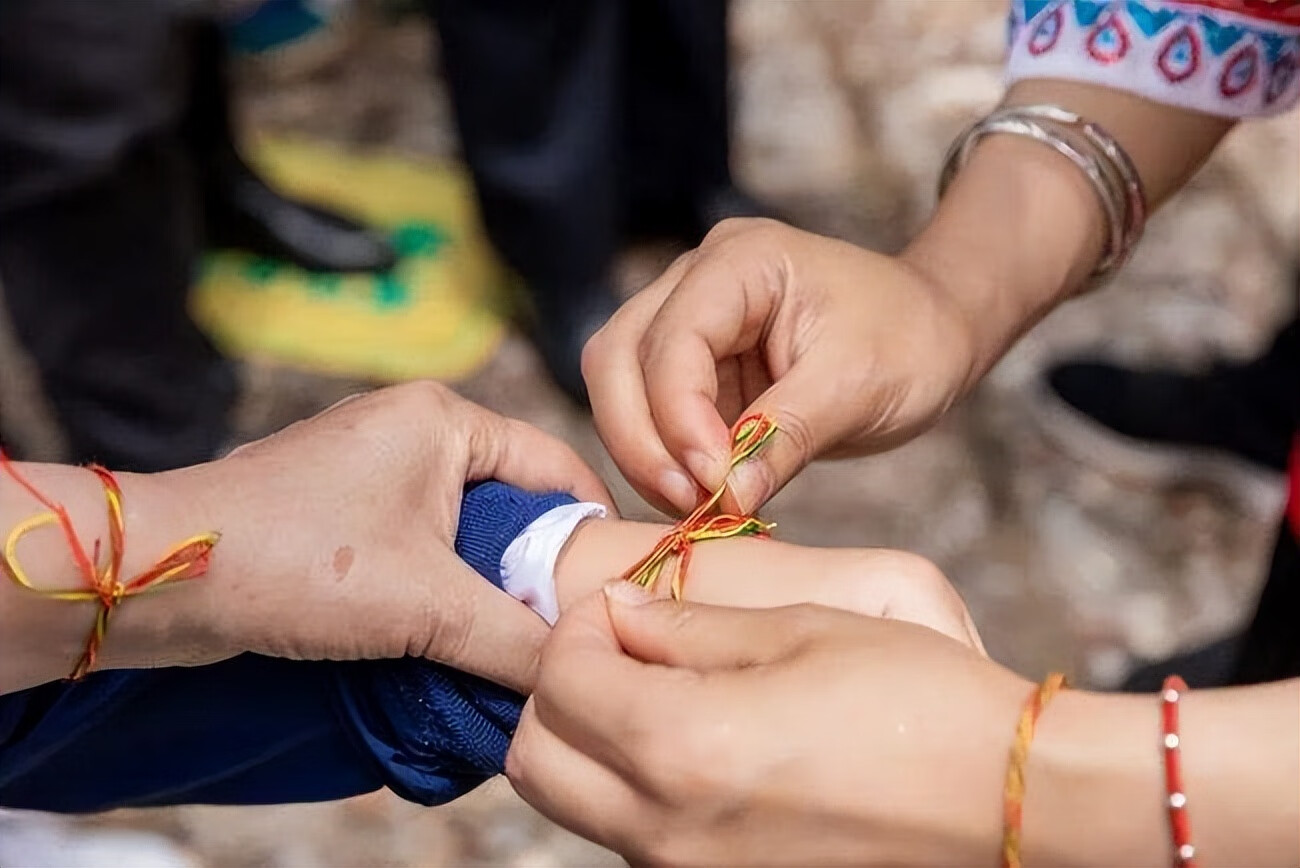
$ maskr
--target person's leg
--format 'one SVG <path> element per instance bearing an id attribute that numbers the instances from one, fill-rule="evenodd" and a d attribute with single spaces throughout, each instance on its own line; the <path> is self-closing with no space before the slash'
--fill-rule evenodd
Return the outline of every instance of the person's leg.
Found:
<path id="1" fill-rule="evenodd" d="M 678 235 L 695 244 L 715 222 L 728 217 L 772 216 L 770 211 L 734 186 L 730 169 L 730 129 L 728 11 L 727 0 L 655 0 L 629 4 L 625 26 L 627 49 L 625 54 L 626 108 L 623 117 L 625 223 L 633 233 Z"/>
<path id="2" fill-rule="evenodd" d="M 196 166 L 204 219 L 204 239 L 209 246 L 237 248 L 265 256 L 283 259 L 308 270 L 345 272 L 386 270 L 396 264 L 396 252 L 381 234 L 335 212 L 285 196 L 268 185 L 244 161 L 237 146 L 232 122 L 226 34 L 217 21 L 199 21 L 194 29 L 191 53 L 191 84 L 181 129 L 183 140 Z"/>
<path id="3" fill-rule="evenodd" d="M 441 52 L 466 160 L 472 173 L 486 231 L 508 264 L 522 276 L 535 300 L 539 320 L 537 342 L 558 382 L 577 398 L 585 393 L 579 367 L 582 344 L 615 308 L 608 275 L 619 239 L 617 150 L 621 101 L 620 33 L 625 4 L 606 0 L 428 0 L 441 40 Z"/>
<path id="4" fill-rule="evenodd" d="M 6 0 L 0 4 L 0 277 L 18 336 L 36 362 L 44 386 L 66 431 L 75 461 L 96 460 L 122 469 L 155 470 L 210 459 L 227 437 L 226 415 L 235 395 L 234 374 L 186 314 L 186 294 L 197 265 L 193 177 L 174 136 L 186 86 L 183 27 L 170 0 L 109 4 L 96 0 Z"/>

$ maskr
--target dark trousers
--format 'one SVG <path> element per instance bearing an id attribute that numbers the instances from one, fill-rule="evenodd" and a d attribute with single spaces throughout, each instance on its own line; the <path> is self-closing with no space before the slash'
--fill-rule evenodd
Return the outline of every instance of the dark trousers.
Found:
<path id="1" fill-rule="evenodd" d="M 563 301 L 563 294 L 605 282 L 617 245 L 628 224 L 672 222 L 700 192 L 729 183 L 726 3 L 718 0 L 427 0 L 436 20 L 464 154 L 473 176 L 486 228 L 496 247 L 531 286 L 541 307 Z"/>
<path id="2" fill-rule="evenodd" d="M 197 268 L 199 231 L 194 172 L 178 137 L 190 83 L 190 52 L 195 22 L 185 19 L 176 0 L 0 0 L 0 278 L 17 335 L 35 360 L 44 387 L 67 433 L 74 461 L 95 460 L 120 469 L 157 470 L 209 459 L 226 437 L 226 417 L 236 389 L 232 372 L 186 314 L 186 295 Z"/>

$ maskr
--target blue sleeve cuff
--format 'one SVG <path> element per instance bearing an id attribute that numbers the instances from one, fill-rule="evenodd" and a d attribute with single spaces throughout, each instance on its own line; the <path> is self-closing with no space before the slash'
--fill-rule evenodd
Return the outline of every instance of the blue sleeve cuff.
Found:
<path id="1" fill-rule="evenodd" d="M 455 547 L 456 553 L 478 573 L 498 587 L 502 587 L 501 562 L 507 548 L 534 521 L 553 509 L 577 502 L 573 496 L 565 492 L 533 493 L 496 481 L 487 481 L 467 487 L 463 498 Z"/>

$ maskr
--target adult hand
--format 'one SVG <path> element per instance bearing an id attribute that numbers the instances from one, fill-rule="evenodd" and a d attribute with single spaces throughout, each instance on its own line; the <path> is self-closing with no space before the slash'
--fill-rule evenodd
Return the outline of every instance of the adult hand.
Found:
<path id="1" fill-rule="evenodd" d="M 525 607 L 478 577 L 452 550 L 464 483 L 492 477 L 531 490 L 569 490 L 583 499 L 613 504 L 600 479 L 563 443 L 523 423 L 498 416 L 433 383 L 413 383 L 358 396 L 211 464 L 132 481 L 164 491 L 192 528 L 222 532 L 209 576 L 158 596 L 200 594 L 203 617 L 192 641 L 201 647 L 179 650 L 180 663 L 245 651 L 295 658 L 362 659 L 413 655 L 442 661 L 519 689 L 530 689 L 547 625 Z"/>
<path id="2" fill-rule="evenodd" d="M 560 619 L 544 651 L 537 690 L 526 709 L 506 764 L 518 792 L 548 817 L 643 864 L 980 864 L 993 862 L 999 849 L 1001 782 L 1019 705 L 1029 689 L 1028 683 L 965 646 L 920 626 L 812 606 L 765 610 L 740 610 L 626 598 L 625 585 L 584 601 Z"/>
<path id="3" fill-rule="evenodd" d="M 726 479 L 730 446 L 729 426 L 744 413 L 760 411 L 774 418 L 782 431 L 769 447 L 732 474 L 733 509 L 754 511 L 812 459 L 824 453 L 866 453 L 896 446 L 928 427 L 957 399 L 972 379 L 972 338 L 967 321 L 937 284 L 918 266 L 768 220 L 737 219 L 721 222 L 696 249 L 682 256 L 659 278 L 626 304 L 587 345 L 583 363 L 599 434 L 628 480 L 646 499 L 670 511 L 688 511 L 698 501 L 698 484 L 712 491 Z"/>

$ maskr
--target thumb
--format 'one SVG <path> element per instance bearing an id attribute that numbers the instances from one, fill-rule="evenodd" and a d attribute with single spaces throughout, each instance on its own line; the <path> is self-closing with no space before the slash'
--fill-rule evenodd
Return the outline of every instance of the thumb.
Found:
<path id="1" fill-rule="evenodd" d="M 530 693 L 536 681 L 541 649 L 551 631 L 546 622 L 525 605 L 483 579 L 459 561 L 452 568 L 459 574 L 450 582 L 444 576 L 440 584 L 449 588 L 460 586 L 467 589 L 466 594 L 450 596 L 467 600 L 465 606 L 441 605 L 426 648 L 418 654 L 503 685 L 522 693 Z"/>
<path id="2" fill-rule="evenodd" d="M 796 652 L 815 634 L 817 614 L 824 611 L 812 605 L 763 610 L 744 609 L 651 599 L 644 590 L 619 579 L 604 586 L 610 622 L 616 637 L 628 655 L 644 662 L 704 672 L 718 670 L 740 669 L 772 663 Z"/>
<path id="3" fill-rule="evenodd" d="M 838 378 L 833 360 L 814 356 L 799 360 L 743 412 L 742 417 L 761 414 L 775 421 L 777 431 L 764 448 L 734 468 L 727 479 L 728 490 L 722 508 L 752 515 L 812 461 L 854 430 L 856 419 L 844 399 L 844 385 Z"/>

